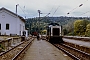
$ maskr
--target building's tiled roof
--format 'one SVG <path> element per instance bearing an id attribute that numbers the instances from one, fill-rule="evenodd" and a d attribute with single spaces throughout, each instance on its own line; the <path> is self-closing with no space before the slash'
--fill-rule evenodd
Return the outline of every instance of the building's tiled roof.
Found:
<path id="1" fill-rule="evenodd" d="M 3 7 L 0 9 L 1 10 L 5 10 L 15 15 L 16 16 L 18 16 L 24 23 L 25 21 L 25 19 L 19 15 L 18 15 L 15 13 Z"/>

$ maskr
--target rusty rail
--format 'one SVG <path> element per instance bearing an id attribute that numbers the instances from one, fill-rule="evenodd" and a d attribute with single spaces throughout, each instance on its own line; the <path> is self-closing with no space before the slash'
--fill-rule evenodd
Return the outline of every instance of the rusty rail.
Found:
<path id="1" fill-rule="evenodd" d="M 66 53 L 68 55 L 72 57 L 73 59 L 78 60 L 85 60 L 83 59 L 89 60 L 90 58 L 90 54 L 77 49 L 67 45 L 63 44 L 54 44 L 54 46 L 55 46 L 59 49 Z"/>
<path id="2" fill-rule="evenodd" d="M 33 40 L 31 41 L 19 52 L 12 60 L 20 60 L 18 59 L 23 60 L 21 58 L 23 57 L 19 55 L 21 55 L 22 53 L 22 56 L 31 44 Z"/>

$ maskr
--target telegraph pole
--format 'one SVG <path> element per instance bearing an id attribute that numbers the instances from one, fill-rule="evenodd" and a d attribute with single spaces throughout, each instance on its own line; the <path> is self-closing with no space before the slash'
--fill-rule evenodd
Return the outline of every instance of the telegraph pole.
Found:
<path id="1" fill-rule="evenodd" d="M 42 14 L 40 10 L 38 10 L 39 16 L 39 22 L 40 20 L 40 14 Z M 39 28 L 41 27 L 38 27 L 38 31 L 40 34 L 40 29 Z"/>
<path id="2" fill-rule="evenodd" d="M 46 13 L 41 13 L 40 9 L 39 11 L 38 9 L 39 17 L 39 21 L 40 21 L 40 14 L 44 14 Z M 47 15 L 44 17 L 47 17 L 50 13 L 47 14 L 46 12 Z M 40 29 L 39 28 L 41 27 L 38 27 L 40 33 Z M 40 25 L 39 24 L 39 26 L 40 26 Z M 40 22 L 39 22 L 39 23 L 40 23 Z"/>
<path id="3" fill-rule="evenodd" d="M 40 19 L 40 14 L 42 14 L 40 10 L 38 10 L 39 16 L 39 21 Z"/>

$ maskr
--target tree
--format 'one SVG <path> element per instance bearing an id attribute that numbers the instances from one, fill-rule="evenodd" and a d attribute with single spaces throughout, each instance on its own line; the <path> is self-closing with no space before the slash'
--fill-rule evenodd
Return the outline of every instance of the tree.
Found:
<path id="1" fill-rule="evenodd" d="M 82 26 L 82 20 L 76 20 L 74 23 L 74 32 L 77 34 L 75 35 L 80 34 L 81 24 Z"/>
<path id="2" fill-rule="evenodd" d="M 86 36 L 90 36 L 90 23 L 86 26 L 86 30 L 85 34 Z"/>
<path id="3" fill-rule="evenodd" d="M 86 27 L 90 22 L 87 20 L 83 20 L 83 24 L 82 22 L 83 26 L 84 33 L 86 31 Z"/>
<path id="4" fill-rule="evenodd" d="M 85 35 L 86 27 L 88 23 L 89 25 L 89 21 L 87 20 L 76 20 L 74 23 L 74 31 L 76 34 L 77 35 Z"/>
<path id="5" fill-rule="evenodd" d="M 64 27 L 63 30 L 64 35 L 69 35 L 67 34 L 72 35 L 73 35 L 74 26 L 73 23 L 74 25 L 74 20 L 70 20 L 72 21 L 67 21 L 69 22 L 62 27 Z"/>
<path id="6" fill-rule="evenodd" d="M 68 34 L 68 33 L 67 29 L 63 29 L 63 33 L 64 35 Z"/>
<path id="7" fill-rule="evenodd" d="M 46 34 L 47 30 L 42 30 L 41 32 L 42 34 Z"/>

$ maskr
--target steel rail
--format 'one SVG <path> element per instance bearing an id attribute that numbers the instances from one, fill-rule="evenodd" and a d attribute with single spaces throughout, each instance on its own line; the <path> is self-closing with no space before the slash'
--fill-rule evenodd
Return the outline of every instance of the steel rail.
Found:
<path id="1" fill-rule="evenodd" d="M 31 44 L 33 40 L 29 42 L 18 54 L 13 58 L 11 59 L 13 60 L 17 60 L 20 55 L 20 53 L 21 55 L 23 51 Z"/>
<path id="2" fill-rule="evenodd" d="M 90 56 L 90 54 L 80 50 L 69 46 L 64 44 L 61 44 L 72 49 L 84 54 Z"/>
<path id="3" fill-rule="evenodd" d="M 68 55 L 72 58 L 76 60 L 80 60 L 80 58 L 79 58 L 67 51 L 62 48 L 57 46 L 57 45 L 54 44 L 55 48 L 56 47 Z"/>

